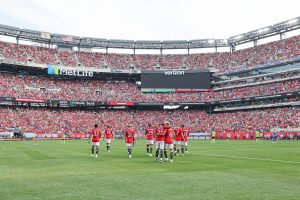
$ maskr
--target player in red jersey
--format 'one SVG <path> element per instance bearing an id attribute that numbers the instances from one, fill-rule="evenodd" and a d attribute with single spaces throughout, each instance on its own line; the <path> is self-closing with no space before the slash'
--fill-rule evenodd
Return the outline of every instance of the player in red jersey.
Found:
<path id="1" fill-rule="evenodd" d="M 146 135 L 146 140 L 147 156 L 148 154 L 151 158 L 152 156 L 152 152 L 154 141 L 154 137 L 155 131 L 154 127 L 153 129 L 150 123 L 148 126 L 148 128 L 146 128 L 145 137 Z"/>
<path id="2" fill-rule="evenodd" d="M 110 152 L 110 147 L 111 141 L 114 136 L 113 130 L 111 129 L 110 125 L 107 125 L 107 127 L 104 132 L 105 136 L 105 138 L 107 146 L 107 152 Z"/>
<path id="3" fill-rule="evenodd" d="M 169 122 L 165 122 L 164 124 L 165 140 L 164 149 L 165 161 L 168 161 L 167 150 L 168 149 L 169 149 L 170 157 L 170 162 L 173 162 L 173 144 L 172 137 L 173 139 L 174 130 L 170 127 L 170 123 Z"/>
<path id="4" fill-rule="evenodd" d="M 101 132 L 99 128 L 98 129 L 98 124 L 95 124 L 93 129 L 92 130 L 90 134 L 90 138 L 89 143 L 91 139 L 92 143 L 92 155 L 90 156 L 93 156 L 97 158 L 98 156 L 100 141 L 101 136 Z M 94 150 L 96 147 L 96 153 Z"/>
<path id="5" fill-rule="evenodd" d="M 174 147 L 174 155 L 177 156 L 175 155 L 179 154 L 180 150 L 180 147 L 182 143 L 181 140 L 182 136 L 183 138 L 182 133 L 182 129 L 178 127 L 179 128 L 175 128 L 174 131 L 175 136 Z"/>
<path id="6" fill-rule="evenodd" d="M 182 143 L 181 147 L 182 155 L 184 155 L 184 150 L 185 150 L 187 154 L 188 152 L 188 147 L 187 149 L 188 143 L 188 137 L 190 133 L 189 129 L 187 127 L 186 129 L 184 125 L 181 125 L 182 131 L 182 137 L 181 139 Z"/>
<path id="7" fill-rule="evenodd" d="M 160 124 L 160 128 L 159 126 L 156 130 L 155 136 L 156 134 L 156 160 L 158 160 L 158 155 L 160 155 L 160 162 L 164 162 L 162 160 L 164 147 L 165 133 L 164 128 L 164 124 Z"/>
<path id="8" fill-rule="evenodd" d="M 136 130 L 134 128 L 133 129 L 131 125 L 129 125 L 125 132 L 125 140 L 128 152 L 128 157 L 131 158 L 132 156 L 132 149 L 134 141 L 134 135 L 136 134 Z"/>

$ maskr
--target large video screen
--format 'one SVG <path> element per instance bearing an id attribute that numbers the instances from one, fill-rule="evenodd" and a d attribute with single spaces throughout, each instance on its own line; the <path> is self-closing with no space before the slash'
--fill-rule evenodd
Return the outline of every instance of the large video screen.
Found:
<path id="1" fill-rule="evenodd" d="M 141 76 L 141 88 L 154 88 L 187 89 L 211 89 L 211 72 L 207 71 L 198 71 L 176 70 L 168 70 L 162 71 L 164 70 L 160 71 L 142 71 Z"/>

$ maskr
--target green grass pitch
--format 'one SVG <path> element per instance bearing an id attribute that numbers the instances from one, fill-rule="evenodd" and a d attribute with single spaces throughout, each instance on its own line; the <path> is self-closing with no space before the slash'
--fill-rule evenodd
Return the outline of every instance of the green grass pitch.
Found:
<path id="1" fill-rule="evenodd" d="M 127 158 L 126 148 L 123 141 L 117 140 L 112 142 L 111 153 L 106 153 L 104 142 L 101 140 L 100 155 L 98 159 L 90 157 L 90 145 L 85 141 L 68 141 L 64 144 L 60 141 L 34 141 L 0 142 L 0 199 L 6 200 L 13 199 L 27 200 L 44 199 L 68 199 L 72 200 L 79 199 L 168 199 L 209 199 L 213 200 L 226 199 L 260 199 L 267 200 L 300 199 L 300 143 L 296 141 L 279 142 L 274 144 L 269 141 L 263 141 L 259 143 L 252 141 L 217 141 L 215 145 L 207 141 L 189 141 L 190 154 L 186 156 L 176 156 L 173 163 L 160 163 L 146 155 L 144 140 L 139 140 L 133 151 L 133 158 Z"/>

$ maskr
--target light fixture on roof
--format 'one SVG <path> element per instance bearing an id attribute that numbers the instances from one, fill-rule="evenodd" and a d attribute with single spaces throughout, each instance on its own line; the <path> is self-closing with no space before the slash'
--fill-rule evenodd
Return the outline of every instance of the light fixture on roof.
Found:
<path id="1" fill-rule="evenodd" d="M 234 38 L 235 39 L 240 39 L 244 36 L 241 35 L 239 35 Z"/>
<path id="2" fill-rule="evenodd" d="M 286 23 L 291 24 L 295 23 L 299 20 L 297 19 L 293 19 L 291 20 L 290 20 Z"/>
<path id="3" fill-rule="evenodd" d="M 265 32 L 269 30 L 269 28 L 263 28 L 265 29 L 261 29 L 256 32 L 260 33 Z"/>

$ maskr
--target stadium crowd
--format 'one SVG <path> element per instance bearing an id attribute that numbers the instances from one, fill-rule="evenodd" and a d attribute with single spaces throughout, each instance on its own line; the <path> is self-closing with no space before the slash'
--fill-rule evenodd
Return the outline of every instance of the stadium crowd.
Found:
<path id="1" fill-rule="evenodd" d="M 19 98 L 46 99 L 69 100 L 86 100 L 107 102 L 109 101 L 126 102 L 130 101 L 139 102 L 174 102 L 178 101 L 185 102 L 206 101 L 225 100 L 255 96 L 270 95 L 288 92 L 300 91 L 300 79 L 296 80 L 289 80 L 284 82 L 272 83 L 248 87 L 216 91 L 193 93 L 143 93 L 139 90 L 134 82 L 124 81 L 109 81 L 87 80 L 77 80 L 55 79 L 47 77 L 24 75 L 17 75 L 5 73 L 0 73 L 0 96 L 9 96 Z"/>
<path id="2" fill-rule="evenodd" d="M 256 131 L 254 130 L 268 131 L 274 127 L 285 128 L 283 127 L 296 128 L 300 126 L 300 107 L 291 107 L 270 109 L 228 113 L 217 113 L 210 115 L 203 111 L 197 110 L 157 111 L 118 111 L 106 110 L 94 111 L 72 110 L 54 110 L 42 108 L 12 108 L 0 107 L 0 130 L 5 132 L 7 128 L 19 127 L 22 132 L 49 133 L 84 133 L 89 132 L 95 123 L 99 123 L 102 129 L 108 124 L 112 126 L 115 131 L 124 131 L 129 124 L 138 129 L 141 134 L 150 122 L 155 126 L 165 120 L 170 121 L 173 127 L 178 127 L 183 124 L 193 131 L 209 131 L 213 129 L 219 131 Z"/>
<path id="3" fill-rule="evenodd" d="M 213 87 L 214 89 L 221 88 L 221 89 L 225 87 L 232 86 L 238 86 L 255 83 L 259 83 L 264 84 L 274 80 L 275 81 L 277 81 L 281 79 L 288 79 L 286 78 L 293 79 L 299 79 L 300 75 L 300 70 L 294 71 L 286 73 L 281 73 L 270 75 L 261 76 L 253 77 L 249 76 L 248 78 L 238 78 L 227 81 L 215 82 L 214 86 Z"/>
<path id="4" fill-rule="evenodd" d="M 95 67 L 100 68 L 109 67 L 113 69 L 129 69 L 130 66 L 134 66 L 138 69 L 155 69 L 158 65 L 162 68 L 169 69 L 179 68 L 183 66 L 195 70 L 204 69 L 210 67 L 214 67 L 220 72 L 244 69 L 264 64 L 280 61 L 284 61 L 288 59 L 300 56 L 300 36 L 295 36 L 293 37 L 273 42 L 246 49 L 239 50 L 232 53 L 228 52 L 195 54 L 185 55 L 144 55 L 103 53 L 93 52 L 74 51 L 25 45 L 20 45 L 4 42 L 0 42 L 0 55 L 2 55 L 4 62 L 15 63 L 22 63 L 33 62 L 41 64 L 59 64 L 67 66 L 76 66 Z"/>
<path id="5" fill-rule="evenodd" d="M 274 127 L 288 127 L 295 128 L 300 126 L 300 108 L 296 107 L 269 109 L 228 113 L 215 113 L 211 115 L 199 110 L 179 111 L 116 111 L 106 110 L 96 111 L 70 110 L 53 110 L 42 108 L 37 109 L 31 108 L 12 108 L 0 107 L 0 131 L 6 131 L 7 128 L 18 127 L 24 132 L 49 133 L 83 133 L 89 131 L 96 122 L 103 126 L 109 124 L 116 130 L 124 130 L 130 124 L 142 131 L 150 122 L 154 125 L 168 119 L 174 128 L 183 124 L 195 131 L 208 131 L 213 130 L 225 131 L 229 130 L 240 131 L 268 130 Z M 179 68 L 185 66 L 191 69 L 204 69 L 210 67 L 216 68 L 221 72 L 242 69 L 273 62 L 284 61 L 289 58 L 300 56 L 300 35 L 287 39 L 233 52 L 211 53 L 184 55 L 141 55 L 96 53 L 47 48 L 38 46 L 20 45 L 4 42 L 0 42 L 0 57 L 4 62 L 24 64 L 30 62 L 42 64 L 59 64 L 67 66 L 76 66 L 95 67 L 100 68 L 109 67 L 113 69 L 129 69 L 130 66 L 134 66 L 138 69 L 154 69 L 158 66 L 169 69 Z M 107 102 L 111 101 L 124 102 L 132 101 L 137 102 L 189 102 L 223 100 L 257 96 L 270 95 L 288 92 L 300 91 L 300 79 L 231 89 L 198 93 L 142 93 L 134 82 L 126 81 L 72 80 L 32 76 L 22 74 L 18 75 L 5 73 L 0 73 L 0 96 L 10 96 L 20 98 L 69 100 L 86 100 Z M 270 80 L 269 78 L 253 79 L 253 82 Z M 275 77 L 286 78 L 286 75 Z M 298 75 L 291 73 L 291 77 Z"/>

